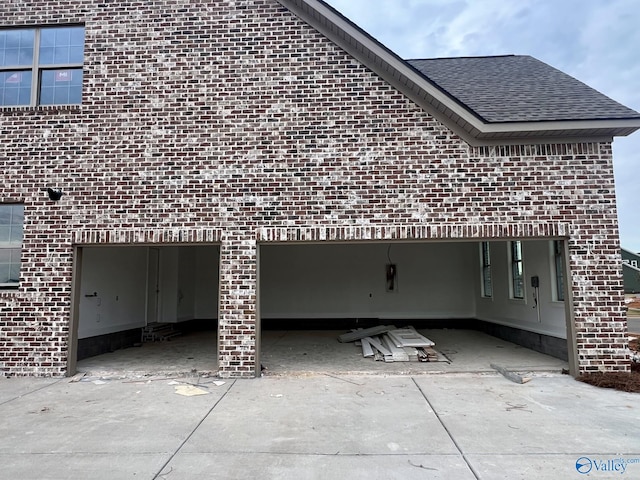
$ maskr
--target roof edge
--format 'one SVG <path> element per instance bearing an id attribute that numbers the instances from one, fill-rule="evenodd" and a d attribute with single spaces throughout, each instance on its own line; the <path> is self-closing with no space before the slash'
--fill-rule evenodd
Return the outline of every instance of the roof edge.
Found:
<path id="1" fill-rule="evenodd" d="M 343 49 L 457 134 L 464 140 L 473 145 L 480 145 L 543 142 L 560 143 L 588 138 L 592 141 L 610 141 L 617 136 L 626 136 L 640 129 L 640 117 L 632 119 L 518 122 L 489 123 L 472 111 L 462 102 L 445 91 L 392 51 L 322 0 L 276 0 L 283 6 Z"/>

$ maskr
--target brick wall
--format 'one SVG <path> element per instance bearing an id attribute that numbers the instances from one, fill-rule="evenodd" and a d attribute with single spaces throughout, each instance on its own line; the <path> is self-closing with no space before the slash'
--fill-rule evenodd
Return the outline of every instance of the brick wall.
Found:
<path id="1" fill-rule="evenodd" d="M 259 241 L 400 238 L 534 238 L 560 236 L 568 238 L 580 370 L 627 370 L 629 365 L 623 349 L 625 327 L 611 151 L 610 144 L 543 145 L 496 148 L 473 148 L 273 0 L 158 1 L 4 1 L 0 9 L 0 25 L 44 25 L 81 22 L 86 26 L 85 71 L 82 107 L 18 108 L 0 110 L 0 170 L 4 173 L 0 201 L 22 201 L 25 205 L 25 231 L 20 289 L 0 293 L 0 370 L 9 375 L 58 375 L 66 372 L 74 243 L 107 243 L 192 242 L 214 237 L 221 242 L 220 339 L 220 375 L 249 377 L 254 373 L 256 332 L 256 246 Z M 47 201 L 44 187 L 61 187 L 66 193 L 58 203 Z"/>

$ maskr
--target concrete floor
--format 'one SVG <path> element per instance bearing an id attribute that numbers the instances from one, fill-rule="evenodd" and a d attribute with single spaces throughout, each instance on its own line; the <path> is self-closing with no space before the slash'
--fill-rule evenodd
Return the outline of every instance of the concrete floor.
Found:
<path id="1" fill-rule="evenodd" d="M 345 331 L 264 331 L 262 335 L 261 363 L 265 368 L 264 375 L 275 376 L 330 374 L 336 375 L 403 374 L 493 372 L 489 364 L 496 364 L 517 372 L 558 372 L 569 366 L 566 362 L 493 337 L 478 331 L 440 329 L 436 330 L 419 330 L 423 335 L 434 341 L 443 361 L 427 363 L 407 362 L 386 363 L 363 357 L 361 348 L 352 343 L 339 343 L 336 338 Z M 78 371 L 91 376 L 106 377 L 137 377 L 155 375 L 181 375 L 186 374 L 215 375 L 217 371 L 216 332 L 193 332 L 166 342 L 150 343 L 82 360 L 78 364 Z"/>
<path id="2" fill-rule="evenodd" d="M 352 480 L 531 480 L 640 478 L 640 407 L 636 394 L 596 388 L 564 375 L 539 375 L 526 384 L 515 384 L 496 374 L 475 373 L 446 375 L 276 376 L 245 381 L 192 377 L 173 379 L 132 379 L 0 378 L 0 417 L 3 423 L 0 438 L 1 478 L 25 480 L 178 480 L 253 479 L 302 480 L 341 478 Z M 192 385 L 206 393 L 195 396 L 178 394 L 179 390 Z"/>

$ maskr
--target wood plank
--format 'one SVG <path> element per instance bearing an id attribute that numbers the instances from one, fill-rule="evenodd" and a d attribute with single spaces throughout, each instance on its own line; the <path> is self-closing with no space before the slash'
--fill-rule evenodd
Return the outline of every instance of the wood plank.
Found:
<path id="1" fill-rule="evenodd" d="M 417 349 L 413 347 L 403 347 L 403 349 L 406 353 L 410 362 L 416 362 L 419 360 L 418 357 Z"/>
<path id="2" fill-rule="evenodd" d="M 386 357 L 391 357 L 392 355 L 390 351 L 386 348 L 377 340 L 373 338 L 368 338 L 368 343 L 374 348 L 380 352 L 380 353 Z"/>
<path id="3" fill-rule="evenodd" d="M 435 346 L 434 342 L 423 336 L 410 326 L 409 328 L 397 329 L 386 332 L 389 337 L 394 341 L 397 347 L 422 347 Z"/>
<path id="4" fill-rule="evenodd" d="M 490 364 L 490 367 L 500 373 L 506 378 L 516 383 L 523 384 L 529 382 L 531 378 L 522 376 L 514 372 L 509 371 L 502 367 L 494 364 Z"/>
<path id="5" fill-rule="evenodd" d="M 370 343 L 369 342 L 369 337 L 368 337 L 361 339 L 361 343 L 363 355 L 363 357 L 367 358 L 375 356 L 374 355 L 374 353 Z"/>
<path id="6" fill-rule="evenodd" d="M 382 334 L 392 330 L 396 329 L 396 327 L 392 325 L 386 326 L 378 326 L 346 333 L 339 336 L 338 340 L 343 343 L 347 343 L 364 338 Z"/>
<path id="7" fill-rule="evenodd" d="M 409 357 L 402 347 L 397 347 L 394 343 L 392 339 L 387 335 L 383 335 L 382 340 L 383 344 L 388 348 L 392 355 L 394 361 L 406 362 L 409 361 Z"/>

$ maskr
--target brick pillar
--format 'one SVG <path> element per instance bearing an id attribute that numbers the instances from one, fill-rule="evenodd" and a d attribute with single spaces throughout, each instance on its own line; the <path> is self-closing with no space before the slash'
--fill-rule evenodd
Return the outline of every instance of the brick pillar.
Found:
<path id="1" fill-rule="evenodd" d="M 234 232 L 224 236 L 220 248 L 219 330 L 218 349 L 218 368 L 220 377 L 225 378 L 254 377 L 256 372 L 256 360 L 257 280 L 257 246 L 255 235 L 252 237 L 245 232 L 239 233 Z"/>
<path id="2" fill-rule="evenodd" d="M 579 373 L 586 373 L 598 371 L 618 371 L 627 372 L 630 368 L 630 360 L 626 346 L 628 340 L 627 333 L 626 310 L 624 303 L 624 288 L 617 231 L 596 239 L 589 233 L 578 239 L 573 246 L 570 257 L 572 281 Z"/>

